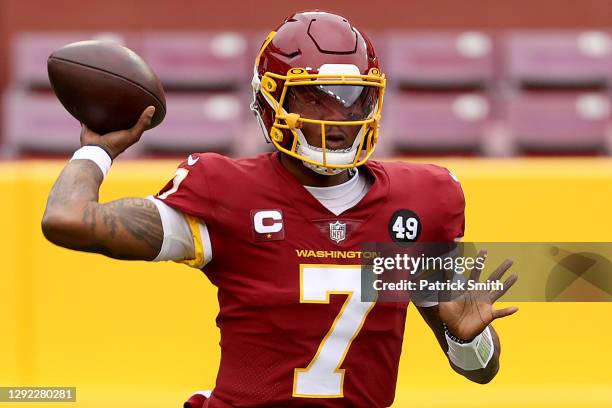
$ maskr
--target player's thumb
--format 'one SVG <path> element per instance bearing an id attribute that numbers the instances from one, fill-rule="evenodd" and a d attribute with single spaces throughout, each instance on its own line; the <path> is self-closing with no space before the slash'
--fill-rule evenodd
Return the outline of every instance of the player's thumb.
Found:
<path id="1" fill-rule="evenodd" d="M 136 125 L 134 126 L 133 131 L 139 136 L 146 130 L 148 129 L 151 124 L 153 116 L 155 112 L 155 106 L 148 106 L 143 112 L 140 117 Z"/>

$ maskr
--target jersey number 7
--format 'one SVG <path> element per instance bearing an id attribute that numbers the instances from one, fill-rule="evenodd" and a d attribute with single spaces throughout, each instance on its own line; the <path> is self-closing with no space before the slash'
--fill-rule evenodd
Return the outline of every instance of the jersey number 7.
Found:
<path id="1" fill-rule="evenodd" d="M 353 340 L 356 338 L 375 302 L 361 302 L 361 265 L 320 265 L 301 264 L 300 269 L 300 303 L 330 303 L 330 294 L 346 294 L 347 298 L 332 325 L 320 344 L 313 358 L 306 368 L 295 368 L 294 375 L 293 396 L 305 398 L 343 398 L 343 386 L 345 370 L 340 368 Z"/>

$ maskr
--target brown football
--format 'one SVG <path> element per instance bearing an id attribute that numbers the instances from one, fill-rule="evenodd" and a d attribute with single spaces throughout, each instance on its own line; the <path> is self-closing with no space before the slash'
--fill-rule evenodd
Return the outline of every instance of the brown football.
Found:
<path id="1" fill-rule="evenodd" d="M 150 128 L 157 126 L 163 119 L 166 113 L 166 102 L 163 88 L 160 81 L 150 67 L 134 51 L 113 42 L 92 40 L 69 44 L 53 52 L 48 59 L 48 73 L 51 85 L 57 97 L 70 114 L 96 132 L 102 134 L 133 127 L 146 107 L 151 105 L 156 108 Z"/>

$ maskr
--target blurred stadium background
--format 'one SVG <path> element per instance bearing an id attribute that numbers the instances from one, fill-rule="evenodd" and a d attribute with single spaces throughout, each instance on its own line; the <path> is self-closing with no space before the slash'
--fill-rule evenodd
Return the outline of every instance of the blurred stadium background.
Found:
<path id="1" fill-rule="evenodd" d="M 178 407 L 192 390 L 212 388 L 218 363 L 218 334 L 213 322 L 217 309 L 214 288 L 198 273 L 177 265 L 118 262 L 56 248 L 43 239 L 39 224 L 48 191 L 68 155 L 78 146 L 79 125 L 65 112 L 48 87 L 46 59 L 51 51 L 72 41 L 103 37 L 115 39 L 138 52 L 159 75 L 167 91 L 168 113 L 163 124 L 149 133 L 116 164 L 102 190 L 102 200 L 154 193 L 171 177 L 178 158 L 191 151 L 219 151 L 237 157 L 266 150 L 248 109 L 253 57 L 266 33 L 296 9 L 320 7 L 344 14 L 369 35 L 378 50 L 389 81 L 377 158 L 403 157 L 446 165 L 461 178 L 467 198 L 467 241 L 612 241 L 612 113 L 612 3 L 608 0 L 430 0 L 358 2 L 340 0 L 302 4 L 281 1 L 93 0 L 86 3 L 74 0 L 38 1 L 0 0 L 0 156 L 2 278 L 0 286 L 0 385 L 77 386 L 77 407 Z M 486 387 L 470 383 L 451 372 L 434 339 L 413 309 L 410 313 L 395 407 L 545 407 L 612 407 L 611 305 L 598 303 L 522 303 L 519 314 L 496 324 L 502 339 L 502 372 Z"/>

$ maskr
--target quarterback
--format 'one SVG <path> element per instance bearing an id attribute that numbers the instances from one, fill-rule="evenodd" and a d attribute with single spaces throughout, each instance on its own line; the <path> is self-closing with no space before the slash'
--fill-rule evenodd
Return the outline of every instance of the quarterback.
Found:
<path id="1" fill-rule="evenodd" d="M 393 402 L 408 302 L 386 303 L 361 301 L 360 243 L 368 242 L 452 242 L 464 235 L 464 198 L 460 184 L 446 169 L 430 165 L 369 161 L 377 143 L 386 80 L 374 49 L 366 36 L 345 18 L 328 12 L 313 11 L 293 14 L 265 39 L 254 64 L 252 109 L 267 141 L 277 149 L 274 153 L 236 160 L 212 153 L 191 154 L 178 168 L 173 178 L 155 195 L 98 203 L 98 191 L 113 160 L 141 137 L 151 120 L 154 108 L 149 106 L 132 129 L 99 135 L 83 126 L 80 147 L 63 170 L 51 190 L 42 223 L 44 235 L 56 245 L 120 259 L 181 262 L 201 270 L 218 289 L 221 360 L 215 387 L 209 392 L 196 393 L 185 403 L 186 407 L 389 407 Z M 421 314 L 431 328 L 452 369 L 474 382 L 488 383 L 499 370 L 500 342 L 490 322 L 516 312 L 517 308 L 494 309 L 493 304 L 517 278 L 511 274 L 503 290 L 467 294 L 447 302 L 415 302 Z M 512 263 L 506 260 L 493 273 L 490 280 L 499 280 Z M 469 276 L 478 282 L 481 270 L 474 268 Z"/>

